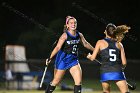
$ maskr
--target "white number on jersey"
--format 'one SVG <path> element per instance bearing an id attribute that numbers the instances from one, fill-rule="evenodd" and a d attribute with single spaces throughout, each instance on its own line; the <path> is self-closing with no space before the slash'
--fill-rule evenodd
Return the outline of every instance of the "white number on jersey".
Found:
<path id="1" fill-rule="evenodd" d="M 72 51 L 73 54 L 75 54 L 77 50 L 77 45 L 74 45 Z"/>
<path id="2" fill-rule="evenodd" d="M 116 50 L 114 49 L 109 49 L 109 56 L 112 57 L 108 60 L 112 61 L 116 61 L 116 53 L 115 55 Z"/>

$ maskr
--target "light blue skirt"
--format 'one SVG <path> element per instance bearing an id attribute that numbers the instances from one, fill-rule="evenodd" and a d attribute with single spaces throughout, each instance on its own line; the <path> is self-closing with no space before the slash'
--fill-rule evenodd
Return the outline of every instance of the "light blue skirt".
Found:
<path id="1" fill-rule="evenodd" d="M 124 72 L 106 72 L 108 73 L 103 73 L 100 75 L 101 79 L 100 81 L 102 82 L 116 80 L 126 80 L 126 78 Z"/>

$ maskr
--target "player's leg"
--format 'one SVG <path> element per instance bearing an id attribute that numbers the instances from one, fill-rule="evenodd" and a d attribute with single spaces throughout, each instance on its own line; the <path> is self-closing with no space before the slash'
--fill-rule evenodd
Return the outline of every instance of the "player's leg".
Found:
<path id="1" fill-rule="evenodd" d="M 116 85 L 117 85 L 121 92 L 122 93 L 129 93 L 129 91 L 126 80 L 119 80 L 121 81 L 116 81 Z"/>
<path id="2" fill-rule="evenodd" d="M 110 83 L 108 82 L 102 82 L 103 93 L 110 93 Z"/>
<path id="3" fill-rule="evenodd" d="M 81 93 L 81 87 L 82 75 L 82 71 L 79 63 L 78 65 L 76 65 L 70 68 L 70 72 L 74 80 L 75 84 L 74 89 L 74 93 Z"/>
<path id="4" fill-rule="evenodd" d="M 55 68 L 55 72 L 54 77 L 52 81 L 48 86 L 45 92 L 46 93 L 52 93 L 55 89 L 55 88 L 59 83 L 65 73 L 65 70 L 56 70 Z"/>

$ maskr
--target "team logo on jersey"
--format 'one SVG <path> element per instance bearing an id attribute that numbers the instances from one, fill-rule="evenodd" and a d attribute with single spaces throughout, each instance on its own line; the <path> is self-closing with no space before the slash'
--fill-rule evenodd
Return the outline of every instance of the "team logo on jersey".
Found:
<path id="1" fill-rule="evenodd" d="M 80 39 L 76 40 L 73 40 L 67 41 L 67 44 L 78 44 L 80 41 Z"/>

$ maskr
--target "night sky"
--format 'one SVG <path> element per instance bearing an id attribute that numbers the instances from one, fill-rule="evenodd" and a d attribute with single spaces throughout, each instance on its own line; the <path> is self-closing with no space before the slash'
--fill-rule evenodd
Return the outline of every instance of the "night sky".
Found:
<path id="1" fill-rule="evenodd" d="M 86 39 L 94 46 L 97 40 L 101 39 L 105 36 L 103 34 L 106 24 L 110 22 L 119 25 L 125 24 L 131 27 L 131 29 L 128 35 L 122 42 L 124 46 L 126 53 L 127 58 L 130 59 L 140 59 L 139 54 L 140 40 L 139 42 L 140 26 L 139 22 L 140 20 L 140 16 L 139 12 L 140 6 L 140 1 L 138 0 L 2 0 L 0 3 L 1 3 L 0 8 L 0 39 L 1 43 L 0 45 L 1 49 L 1 53 L 3 53 L 3 47 L 8 44 L 22 44 L 19 39 L 23 34 L 32 33 L 30 36 L 39 36 L 38 31 L 48 35 L 50 32 L 42 30 L 45 26 L 47 29 L 51 29 L 52 33 L 59 35 L 63 32 L 63 26 L 65 22 L 65 17 L 68 15 L 74 16 L 77 20 L 78 22 L 78 26 L 77 30 L 78 30 L 83 33 Z M 51 47 L 49 46 L 43 46 L 39 48 L 37 48 L 38 50 L 43 49 L 40 51 L 44 51 L 44 54 L 40 54 L 43 52 L 36 52 L 39 54 L 33 55 L 31 57 L 31 53 L 28 52 L 28 50 L 31 50 L 33 46 L 28 44 L 30 48 L 29 47 L 27 51 L 27 56 L 30 58 L 41 58 L 45 57 L 45 49 L 49 49 Z M 36 43 L 33 43 L 34 45 L 38 45 L 40 41 L 38 40 L 37 39 Z M 56 35 L 52 36 L 53 40 L 51 42 L 56 39 Z M 82 10 L 77 7 L 80 6 L 83 8 Z M 46 39 L 46 44 L 48 41 L 50 39 Z M 40 38 L 43 37 L 41 35 L 39 39 L 41 40 Z M 30 42 L 30 40 L 27 41 Z M 40 57 L 38 56 L 41 55 Z"/>

